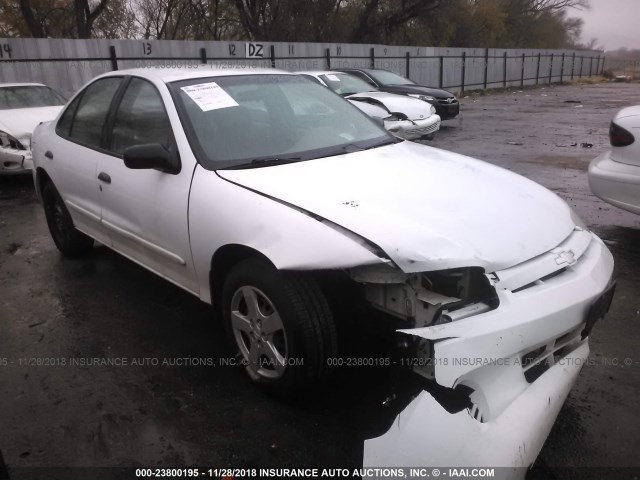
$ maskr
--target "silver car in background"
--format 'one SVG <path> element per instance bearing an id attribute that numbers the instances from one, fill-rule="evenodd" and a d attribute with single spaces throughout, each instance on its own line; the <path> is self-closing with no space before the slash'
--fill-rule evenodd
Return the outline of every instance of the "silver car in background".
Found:
<path id="1" fill-rule="evenodd" d="M 1 83 L 0 88 L 0 175 L 29 172 L 33 166 L 30 146 L 32 133 L 39 123 L 52 120 L 56 117 L 66 102 L 65 98 L 47 86 L 36 83 Z"/>
<path id="2" fill-rule="evenodd" d="M 379 91 L 364 81 L 350 74 L 334 71 L 305 71 L 297 73 L 324 85 L 350 102 L 369 116 L 383 121 L 386 129 L 397 137 L 409 140 L 415 140 L 425 138 L 430 139 L 440 128 L 441 120 L 434 107 L 428 103 L 411 97 Z"/>
<path id="3" fill-rule="evenodd" d="M 640 134 L 640 106 L 631 106 L 623 109 L 618 113 L 610 124 L 609 135 L 611 150 L 594 159 L 590 165 L 588 176 L 591 189 L 594 194 L 606 202 L 625 210 L 635 213 L 640 215 L 640 142 L 636 139 Z"/>

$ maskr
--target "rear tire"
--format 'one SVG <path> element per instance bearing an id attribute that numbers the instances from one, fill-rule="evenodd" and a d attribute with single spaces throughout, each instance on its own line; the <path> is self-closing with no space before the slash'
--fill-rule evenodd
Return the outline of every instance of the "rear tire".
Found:
<path id="1" fill-rule="evenodd" d="M 48 227 L 55 244 L 59 251 L 65 256 L 71 258 L 77 258 L 85 255 L 92 249 L 94 242 L 92 238 L 77 230 L 74 226 L 73 221 L 64 202 L 53 183 L 49 182 L 43 187 L 43 203 Z"/>
<path id="2" fill-rule="evenodd" d="M 267 262 L 256 259 L 248 259 L 238 264 L 231 272 L 225 282 L 222 295 L 222 312 L 226 330 L 234 350 L 252 381 L 272 393 L 287 397 L 297 396 L 329 375 L 333 369 L 330 361 L 337 356 L 337 336 L 333 318 L 324 295 L 315 281 L 307 275 L 295 272 L 280 272 Z"/>

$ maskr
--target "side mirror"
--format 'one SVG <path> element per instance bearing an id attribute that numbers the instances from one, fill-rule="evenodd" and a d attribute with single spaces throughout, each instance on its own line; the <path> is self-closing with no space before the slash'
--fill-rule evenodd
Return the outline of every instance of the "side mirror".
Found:
<path id="1" fill-rule="evenodd" d="M 124 150 L 123 155 L 124 162 L 127 167 L 131 169 L 155 169 L 166 173 L 175 174 L 179 173 L 181 168 L 180 162 L 177 153 L 171 152 L 162 145 L 158 143 L 151 143 L 149 144 L 135 145 Z"/>

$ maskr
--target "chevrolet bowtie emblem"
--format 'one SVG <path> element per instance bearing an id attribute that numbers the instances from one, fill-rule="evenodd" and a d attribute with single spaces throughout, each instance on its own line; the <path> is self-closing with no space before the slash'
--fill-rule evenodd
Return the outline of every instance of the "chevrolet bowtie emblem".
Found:
<path id="1" fill-rule="evenodd" d="M 555 257 L 556 264 L 560 265 L 565 264 L 571 264 L 575 262 L 575 255 L 573 251 L 569 250 L 567 251 L 563 251 L 556 253 L 556 259 Z"/>

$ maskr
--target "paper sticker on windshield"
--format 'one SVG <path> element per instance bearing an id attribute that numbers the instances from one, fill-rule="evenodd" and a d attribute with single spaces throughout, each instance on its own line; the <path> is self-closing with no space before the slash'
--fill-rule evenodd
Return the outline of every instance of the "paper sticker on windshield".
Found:
<path id="1" fill-rule="evenodd" d="M 328 74 L 327 73 L 326 78 L 332 81 L 339 82 L 340 82 L 340 78 L 337 75 L 333 74 Z"/>
<path id="2" fill-rule="evenodd" d="M 207 111 L 235 106 L 239 104 L 225 91 L 215 82 L 211 82 L 183 87 L 180 89 L 185 92 L 203 111 Z"/>

